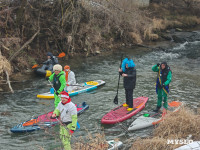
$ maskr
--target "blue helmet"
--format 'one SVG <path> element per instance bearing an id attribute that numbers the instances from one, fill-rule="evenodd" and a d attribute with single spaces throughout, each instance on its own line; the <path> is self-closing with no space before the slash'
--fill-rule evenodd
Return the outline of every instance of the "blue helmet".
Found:
<path id="1" fill-rule="evenodd" d="M 53 54 L 51 52 L 47 52 L 47 56 L 49 56 L 53 57 Z"/>
<path id="2" fill-rule="evenodd" d="M 122 61 L 122 63 L 121 67 L 123 72 L 127 71 L 126 70 L 126 64 L 128 64 L 128 67 L 131 68 L 135 67 L 135 65 L 132 59 L 126 58 Z"/>

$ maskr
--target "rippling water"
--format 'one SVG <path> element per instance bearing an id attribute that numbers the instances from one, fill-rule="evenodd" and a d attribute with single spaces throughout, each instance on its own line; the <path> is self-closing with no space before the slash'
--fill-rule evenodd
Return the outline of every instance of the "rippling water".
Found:
<path id="1" fill-rule="evenodd" d="M 76 75 L 77 82 L 80 83 L 91 80 L 103 79 L 107 84 L 93 92 L 81 94 L 72 98 L 73 103 L 80 103 L 85 101 L 89 104 L 90 108 L 78 117 L 81 129 L 73 135 L 86 137 L 88 134 L 85 128 L 91 133 L 93 134 L 103 130 L 105 133 L 107 141 L 118 137 L 123 143 L 130 143 L 127 139 L 147 136 L 151 134 L 152 128 L 131 132 L 125 132 L 128 127 L 134 119 L 142 113 L 155 108 L 157 97 L 154 84 L 156 79 L 156 74 L 151 69 L 153 65 L 161 62 L 162 61 L 167 61 L 173 73 L 172 81 L 170 85 L 171 89 L 169 99 L 169 101 L 176 100 L 184 101 L 190 108 L 195 108 L 200 104 L 199 100 L 200 94 L 200 82 L 199 78 L 200 72 L 200 44 L 199 40 L 194 42 L 187 42 L 165 50 L 159 51 L 145 51 L 141 48 L 133 49 L 127 49 L 123 51 L 124 55 L 130 55 L 134 60 L 137 70 L 137 83 L 136 88 L 134 91 L 134 98 L 141 96 L 145 96 L 149 97 L 149 101 L 145 109 L 140 113 L 128 120 L 122 123 L 113 125 L 101 125 L 101 119 L 103 115 L 115 107 L 113 100 L 116 95 L 117 84 L 118 80 L 118 69 L 120 62 L 121 53 L 111 54 L 97 57 L 87 58 L 75 58 L 63 64 L 69 64 Z M 10 132 L 10 128 L 19 123 L 30 119 L 33 115 L 36 116 L 53 110 L 53 100 L 36 99 L 36 94 L 46 92 L 50 88 L 46 86 L 47 80 L 36 77 L 25 82 L 13 86 L 15 89 L 15 94 L 5 94 L 0 96 L 0 120 L 1 124 L 0 129 L 0 150 L 8 150 L 39 149 L 42 147 L 45 149 L 59 149 L 60 143 L 58 135 L 59 127 L 56 126 L 47 131 L 41 130 L 30 133 L 18 134 L 14 134 Z M 118 99 L 120 104 L 125 101 L 125 95 L 121 79 L 120 83 Z M 77 141 L 73 137 L 72 142 Z M 127 149 L 129 144 L 123 148 Z"/>

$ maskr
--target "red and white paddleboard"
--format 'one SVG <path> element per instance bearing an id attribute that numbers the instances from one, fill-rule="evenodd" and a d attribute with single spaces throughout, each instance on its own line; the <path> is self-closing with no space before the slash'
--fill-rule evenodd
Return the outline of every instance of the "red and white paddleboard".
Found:
<path id="1" fill-rule="evenodd" d="M 113 124 L 121 122 L 128 119 L 139 112 L 140 111 L 144 108 L 147 101 L 148 101 L 148 97 L 139 97 L 135 99 L 133 99 L 133 110 L 131 111 L 127 111 L 128 107 L 123 107 L 123 105 L 121 105 L 115 108 L 106 114 L 105 114 L 101 120 L 101 123 L 104 124 Z"/>

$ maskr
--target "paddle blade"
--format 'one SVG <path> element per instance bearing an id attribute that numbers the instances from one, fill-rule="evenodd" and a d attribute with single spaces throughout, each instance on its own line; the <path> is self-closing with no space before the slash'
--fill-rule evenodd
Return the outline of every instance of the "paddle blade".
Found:
<path id="1" fill-rule="evenodd" d="M 65 53 L 63 52 L 61 53 L 57 56 L 57 57 L 61 58 L 65 56 Z"/>
<path id="2" fill-rule="evenodd" d="M 80 125 L 77 121 L 77 129 L 80 129 Z"/>
<path id="3" fill-rule="evenodd" d="M 28 121 L 24 123 L 23 122 L 23 126 L 28 126 L 33 125 L 38 123 L 40 121 L 37 119 L 32 119 Z"/>
<path id="4" fill-rule="evenodd" d="M 32 70 L 33 69 L 38 67 L 38 64 L 34 64 L 36 65 L 32 66 Z"/>
<path id="5" fill-rule="evenodd" d="M 116 94 L 116 98 L 115 96 L 113 103 L 114 101 L 114 104 L 118 104 L 118 96 Z"/>

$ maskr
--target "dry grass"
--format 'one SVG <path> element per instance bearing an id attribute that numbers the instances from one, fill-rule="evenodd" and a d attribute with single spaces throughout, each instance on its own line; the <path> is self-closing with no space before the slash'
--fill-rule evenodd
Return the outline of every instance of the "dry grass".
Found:
<path id="1" fill-rule="evenodd" d="M 155 138 L 143 139 L 140 138 L 136 140 L 130 149 L 131 150 L 171 150 L 173 149 L 172 146 L 168 145 L 166 141 L 167 140 L 163 138 L 153 137 Z"/>
<path id="2" fill-rule="evenodd" d="M 139 44 L 141 44 L 143 42 L 140 34 L 132 32 L 130 32 L 130 35 L 133 40 L 133 42 L 135 42 Z"/>
<path id="3" fill-rule="evenodd" d="M 169 138 L 174 138 L 178 139 L 183 138 L 187 138 L 191 133 L 193 141 L 194 140 L 199 140 L 200 138 L 200 116 L 194 114 L 194 112 L 190 110 L 183 107 L 180 111 L 177 112 L 172 114 L 167 114 L 169 115 L 155 130 L 154 135 L 158 137 Z"/>
<path id="4" fill-rule="evenodd" d="M 102 134 L 99 133 L 93 136 L 92 136 L 89 132 L 86 140 L 88 141 L 86 142 L 82 139 L 84 138 L 78 138 L 77 143 L 73 144 L 73 146 L 74 144 L 73 149 L 80 150 L 104 150 L 108 149 L 108 145 L 109 146 L 107 142 L 106 141 L 105 136 L 106 135 Z"/>
<path id="5" fill-rule="evenodd" d="M 9 75 L 11 74 L 12 70 L 11 71 L 11 66 L 9 62 L 5 57 L 1 55 L 1 52 L 0 54 L 0 74 L 1 74 L 5 71 L 7 71 Z"/>
<path id="6" fill-rule="evenodd" d="M 182 145 L 178 144 L 167 144 L 167 140 L 176 139 L 182 140 L 186 140 L 189 135 L 192 135 L 191 139 L 195 141 L 196 140 L 200 140 L 200 116 L 195 114 L 195 113 L 187 108 L 181 108 L 181 110 L 175 113 L 168 113 L 166 119 L 162 122 L 159 125 L 154 131 L 153 138 L 141 139 L 137 139 L 132 146 L 132 149 L 141 150 L 145 150 L 143 149 L 150 150 L 160 150 L 158 149 L 172 150 Z"/>
<path id="7" fill-rule="evenodd" d="M 200 24 L 200 18 L 196 16 L 180 16 L 179 15 L 178 20 L 184 24 L 182 25 L 189 26 L 199 24 Z"/>

